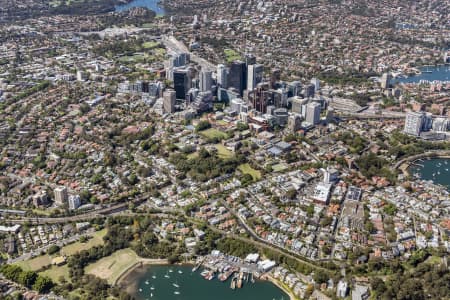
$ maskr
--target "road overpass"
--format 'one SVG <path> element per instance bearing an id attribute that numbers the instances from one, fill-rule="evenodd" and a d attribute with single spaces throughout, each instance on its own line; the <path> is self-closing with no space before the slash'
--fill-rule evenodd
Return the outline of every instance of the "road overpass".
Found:
<path id="1" fill-rule="evenodd" d="M 210 71 L 214 71 L 216 68 L 216 66 L 208 61 L 189 51 L 189 50 L 182 42 L 177 40 L 174 36 L 163 35 L 161 38 L 161 42 L 165 45 L 169 52 L 169 53 L 176 54 L 185 53 L 189 53 L 190 57 L 190 60 L 196 63 L 202 67 L 202 69 L 205 69 Z"/>

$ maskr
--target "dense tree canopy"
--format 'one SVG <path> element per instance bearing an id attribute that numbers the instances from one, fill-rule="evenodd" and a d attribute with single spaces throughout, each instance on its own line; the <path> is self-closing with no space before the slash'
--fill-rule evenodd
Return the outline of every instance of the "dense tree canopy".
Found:
<path id="1" fill-rule="evenodd" d="M 223 175 L 233 173 L 239 165 L 245 162 L 245 157 L 241 155 L 237 155 L 236 157 L 225 159 L 220 158 L 216 153 L 212 153 L 203 148 L 199 150 L 197 157 L 190 158 L 186 155 L 182 153 L 178 153 L 174 154 L 170 157 L 170 161 L 182 172 L 189 175 L 195 179 L 201 181 L 203 181 Z"/>
<path id="2" fill-rule="evenodd" d="M 36 272 L 22 270 L 22 268 L 16 265 L 4 265 L 0 268 L 0 272 L 5 276 L 5 278 L 23 285 L 28 288 L 31 288 L 41 293 L 45 293 L 49 291 L 54 285 L 51 279 L 45 276 L 38 275 Z"/>

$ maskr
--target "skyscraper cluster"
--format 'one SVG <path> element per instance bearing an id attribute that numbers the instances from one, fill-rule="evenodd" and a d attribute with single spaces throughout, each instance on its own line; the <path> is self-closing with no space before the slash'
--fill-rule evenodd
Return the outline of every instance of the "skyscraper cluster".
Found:
<path id="1" fill-rule="evenodd" d="M 317 95 L 320 95 L 321 88 L 319 79 L 315 78 L 305 85 L 298 81 L 288 83 L 281 81 L 281 71 L 277 68 L 265 74 L 264 65 L 258 64 L 254 55 L 246 55 L 243 60 L 236 60 L 226 64 L 220 64 L 213 70 L 203 68 L 195 68 L 188 65 L 189 55 L 178 55 L 171 60 L 167 72 L 167 78 L 173 81 L 173 89 L 163 93 L 163 107 L 165 113 L 172 113 L 179 107 L 190 107 L 199 113 L 210 110 L 214 101 L 230 103 L 227 112 L 236 114 L 242 121 L 253 120 L 257 117 L 259 121 L 270 126 L 278 126 L 287 127 L 295 131 L 299 130 L 303 126 L 310 127 L 320 123 L 321 112 L 327 105 L 317 99 Z M 176 107 L 176 102 L 184 104 Z M 327 118 L 328 122 L 333 118 Z"/>

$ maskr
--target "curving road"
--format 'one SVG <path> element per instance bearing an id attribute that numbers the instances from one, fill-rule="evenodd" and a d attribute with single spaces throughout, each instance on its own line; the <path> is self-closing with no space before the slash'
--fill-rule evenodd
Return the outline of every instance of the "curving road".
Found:
<path id="1" fill-rule="evenodd" d="M 263 239 L 256 234 L 250 226 L 243 220 L 241 216 L 234 211 L 224 200 L 220 200 L 221 204 L 225 206 L 236 218 L 238 221 L 252 238 L 250 239 L 224 232 L 222 233 L 233 238 L 254 244 L 256 246 L 263 247 L 271 250 L 288 257 L 316 269 L 320 269 L 326 271 L 330 271 L 326 269 L 313 263 L 309 260 L 299 255 L 293 251 L 280 246 Z"/>
<path id="2" fill-rule="evenodd" d="M 35 218 L 24 217 L 20 219 L 9 220 L 10 222 L 18 224 L 28 223 L 37 224 L 50 224 L 85 221 L 100 217 L 105 218 L 115 215 L 126 216 L 149 215 L 170 218 L 177 218 L 176 214 L 185 213 L 178 209 L 167 208 L 165 209 L 159 209 L 159 212 L 151 213 L 145 213 L 123 212 L 128 209 L 128 203 L 123 203 L 111 207 L 80 215 L 68 217 L 59 217 L 53 218 L 49 217 L 41 218 Z M 329 272 L 331 271 L 315 264 L 288 249 L 283 248 L 277 245 L 271 243 L 259 237 L 241 218 L 236 212 L 224 204 L 248 233 L 251 238 L 244 237 L 218 229 L 213 226 L 207 225 L 207 227 L 213 231 L 225 236 L 248 243 L 252 244 L 259 248 L 264 248 L 283 255 L 300 263 L 302 263 L 314 269 L 320 269 Z M 31 254 L 26 254 L 14 260 L 16 261 L 24 260 L 28 259 Z M 189 217 L 187 218 L 194 222 L 194 223 L 200 221 Z M 73 239 L 77 240 L 80 236 L 74 236 Z M 143 201 L 141 200 L 135 200 L 134 202 L 139 201 Z"/>
<path id="3" fill-rule="evenodd" d="M 138 205 L 145 201 L 145 198 L 139 198 L 128 202 L 115 205 L 110 207 L 87 212 L 86 213 L 73 216 L 63 217 L 23 217 L 16 219 L 7 219 L 6 221 L 10 223 L 17 224 L 31 223 L 32 224 L 52 224 L 65 223 L 87 221 L 98 218 L 106 218 L 113 215 L 117 214 L 124 215 L 137 215 L 140 213 L 124 213 L 124 211 L 128 210 L 130 204 Z M 172 208 L 165 208 L 151 207 L 157 211 L 157 214 L 178 213 L 183 213 L 183 211 L 178 209 Z"/>
<path id="4" fill-rule="evenodd" d="M 428 151 L 423 153 L 407 157 L 404 158 L 396 162 L 393 167 L 394 169 L 398 169 L 402 164 L 411 162 L 422 158 L 435 157 L 450 157 L 450 150 L 431 150 L 433 151 Z"/>

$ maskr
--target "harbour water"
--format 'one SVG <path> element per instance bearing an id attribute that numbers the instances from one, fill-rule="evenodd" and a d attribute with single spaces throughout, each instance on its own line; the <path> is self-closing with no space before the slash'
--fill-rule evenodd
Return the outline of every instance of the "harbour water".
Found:
<path id="1" fill-rule="evenodd" d="M 152 265 L 139 268 L 126 277 L 125 284 L 129 285 L 129 292 L 136 300 L 213 300 L 281 300 L 289 300 L 289 296 L 272 283 L 265 281 L 245 282 L 242 288 L 233 290 L 230 287 L 231 278 L 226 281 L 222 282 L 215 278 L 211 280 L 204 279 L 200 274 L 201 270 L 192 273 L 192 266 L 156 266 Z"/>
<path id="2" fill-rule="evenodd" d="M 116 6 L 116 11 L 120 12 L 134 7 L 145 7 L 155 11 L 156 14 L 161 16 L 166 14 L 164 8 L 158 5 L 159 0 L 132 0 L 132 1 L 126 4 Z"/>
<path id="3" fill-rule="evenodd" d="M 419 174 L 420 178 L 427 180 L 431 180 L 436 183 L 447 187 L 448 190 L 450 190 L 450 159 L 436 158 L 437 159 L 421 160 L 416 162 L 409 170 L 411 174 Z"/>
<path id="4" fill-rule="evenodd" d="M 427 81 L 431 82 L 436 81 L 446 81 L 450 82 L 450 65 L 446 64 L 448 65 L 443 65 L 424 67 L 420 69 L 422 73 L 418 75 L 411 76 L 404 78 L 396 78 L 392 81 L 395 83 L 420 83 L 420 81 Z"/>

